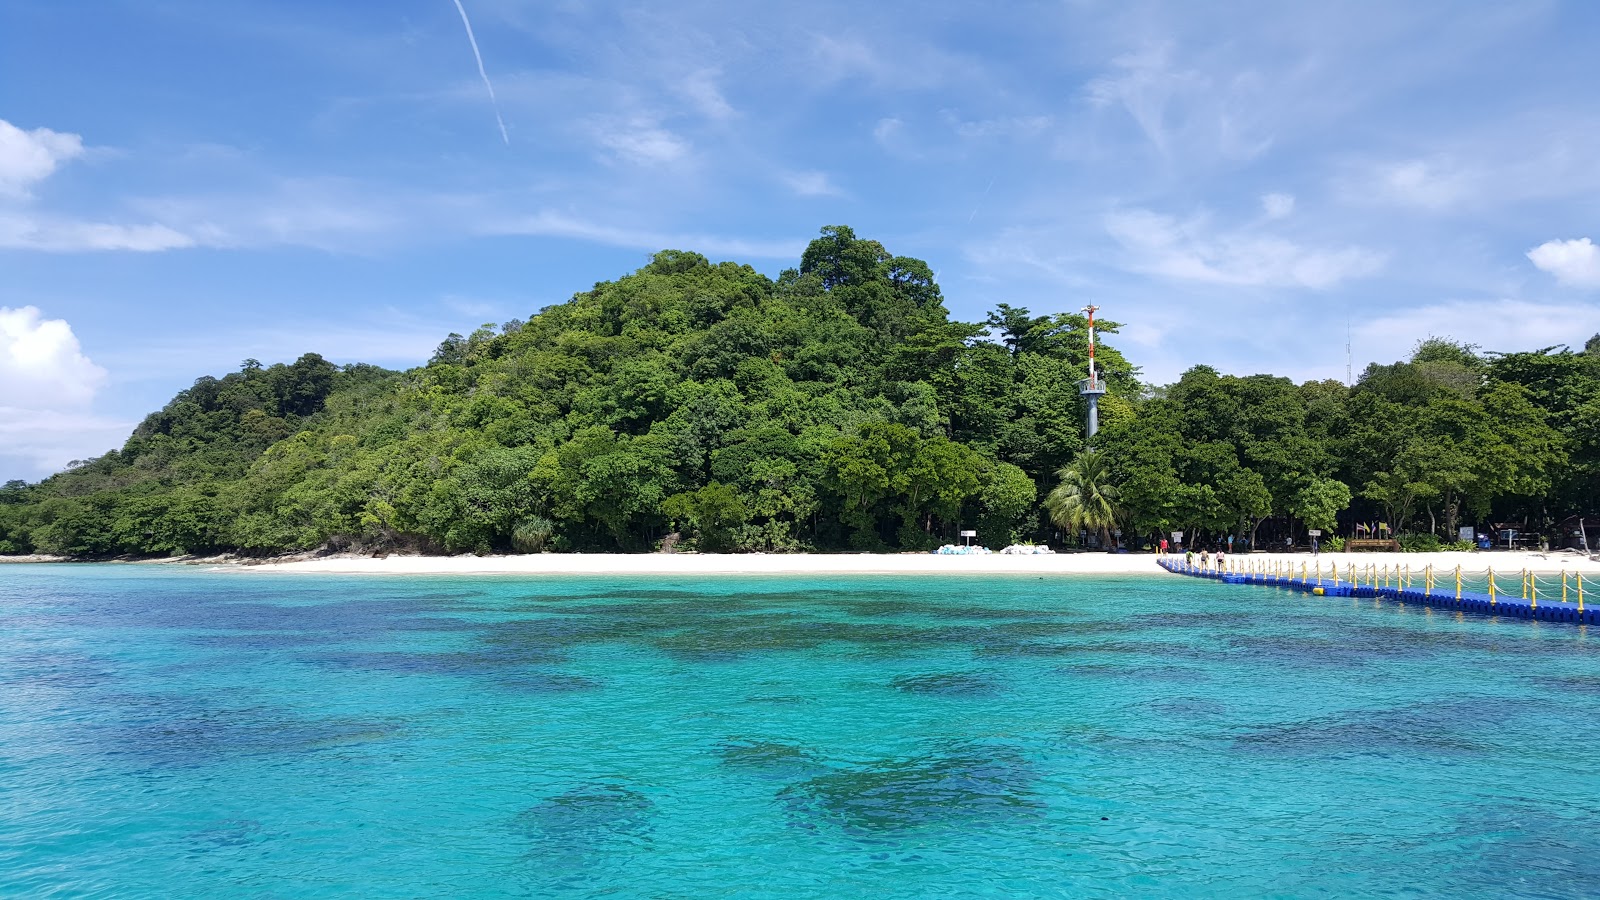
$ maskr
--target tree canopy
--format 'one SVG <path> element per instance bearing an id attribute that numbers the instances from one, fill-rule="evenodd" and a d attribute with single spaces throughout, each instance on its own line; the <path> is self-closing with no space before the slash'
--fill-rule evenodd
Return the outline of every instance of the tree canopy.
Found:
<path id="1" fill-rule="evenodd" d="M 1438 338 L 1422 340 L 1409 360 L 1368 367 L 1355 385 L 1224 374 L 1198 365 L 1164 388 L 1149 387 L 1113 344 L 1097 347 L 1097 366 L 1109 386 L 1096 451 L 1086 452 L 1079 382 L 1087 373 L 1087 323 L 1079 313 L 1042 314 L 1002 302 L 981 322 L 952 321 L 929 266 L 831 225 L 778 278 L 688 251 L 663 250 L 637 271 L 521 319 L 446 337 L 426 364 L 401 373 L 364 365 L 337 366 L 316 355 L 198 380 L 138 426 L 122 447 L 34 484 L 10 482 L 0 489 L 0 553 L 47 552 L 91 557 L 227 551 L 266 554 L 328 546 L 432 551 L 649 550 L 669 538 L 680 546 L 720 551 L 929 549 L 972 527 L 986 544 L 1063 540 L 1116 527 L 1145 540 L 1175 528 L 1202 535 L 1287 536 L 1380 517 L 1393 526 L 1450 535 L 1458 522 L 1550 522 L 1600 505 L 1600 355 L 1594 345 L 1497 354 Z M 1117 322 L 1099 321 L 1098 333 L 1115 341 Z"/>

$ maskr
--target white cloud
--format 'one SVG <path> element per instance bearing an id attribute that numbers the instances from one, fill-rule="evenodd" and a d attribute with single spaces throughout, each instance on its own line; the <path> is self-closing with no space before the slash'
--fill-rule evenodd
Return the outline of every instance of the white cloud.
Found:
<path id="1" fill-rule="evenodd" d="M 881 145 L 888 147 L 903 130 L 904 123 L 899 118 L 887 117 L 879 120 L 873 130 L 874 139 Z"/>
<path id="2" fill-rule="evenodd" d="M 798 259 L 805 245 L 805 241 L 793 240 L 756 241 L 694 234 L 678 234 L 612 226 L 585 221 L 549 211 L 532 216 L 492 223 L 482 228 L 482 233 L 500 235 L 529 235 L 568 238 L 653 252 L 665 249 L 679 249 L 735 258 L 744 257 Z"/>
<path id="3" fill-rule="evenodd" d="M 1311 249 L 1280 237 L 1243 231 L 1212 231 L 1204 218 L 1185 221 L 1146 210 L 1130 210 L 1112 213 L 1105 218 L 1106 231 L 1129 253 L 1126 264 L 1130 270 L 1172 278 L 1224 285 L 1331 288 L 1346 280 L 1373 274 L 1384 263 L 1381 255 L 1362 248 Z"/>
<path id="4" fill-rule="evenodd" d="M 81 136 L 41 128 L 25 131 L 0 118 L 0 248 L 57 252 L 120 250 L 125 251 L 155 251 L 194 246 L 194 239 L 163 224 L 121 224 L 70 219 L 35 211 L 30 189 L 53 174 L 60 163 L 84 155 Z"/>
<path id="5" fill-rule="evenodd" d="M 1282 219 L 1291 215 L 1295 207 L 1295 197 L 1289 193 L 1267 193 L 1260 198 L 1264 215 L 1270 219 Z"/>
<path id="6" fill-rule="evenodd" d="M 71 461 L 100 455 L 123 444 L 136 423 L 83 412 L 28 409 L 0 405 L 0 481 L 16 477 L 37 478 L 59 471 Z"/>
<path id="7" fill-rule="evenodd" d="M 1406 162 L 1389 167 L 1383 174 L 1383 186 L 1387 188 L 1391 198 L 1401 203 L 1429 208 L 1442 208 L 1452 204 L 1463 197 L 1466 187 L 1463 175 L 1451 171 L 1439 164 L 1419 160 Z"/>
<path id="8" fill-rule="evenodd" d="M 1600 247 L 1593 243 L 1589 237 L 1577 239 L 1548 241 L 1531 250 L 1526 254 L 1536 267 L 1552 275 L 1562 284 L 1587 288 L 1600 287 Z"/>
<path id="9" fill-rule="evenodd" d="M 1465 204 L 1475 199 L 1477 177 L 1467 169 L 1443 157 L 1412 159 L 1373 165 L 1358 173 L 1345 188 L 1345 194 L 1355 203 L 1373 203 L 1432 211 L 1441 211 Z"/>
<path id="10" fill-rule="evenodd" d="M 125 251 L 148 252 L 185 248 L 195 246 L 195 239 L 167 226 L 158 224 L 132 225 L 65 220 L 0 213 L 0 248 L 35 250 L 54 252 L 103 251 Z"/>
<path id="11" fill-rule="evenodd" d="M 684 158 L 691 149 L 687 140 L 648 119 L 636 118 L 624 121 L 609 119 L 599 122 L 593 129 L 594 139 L 617 159 L 638 165 L 651 166 L 669 164 Z"/>
<path id="12" fill-rule="evenodd" d="M 1053 121 L 1051 117 L 1043 115 L 1002 117 L 982 120 L 962 120 L 954 111 L 946 110 L 941 115 L 959 137 L 970 139 L 1003 138 L 1025 138 L 1037 136 L 1051 127 Z"/>
<path id="13" fill-rule="evenodd" d="M 1204 78 L 1195 72 L 1176 70 L 1170 63 L 1170 45 L 1156 45 L 1135 53 L 1126 54 L 1112 61 L 1117 73 L 1102 76 L 1091 81 L 1085 89 L 1089 102 L 1098 107 L 1121 106 L 1155 147 L 1164 153 L 1169 149 L 1169 138 L 1165 121 L 1167 106 L 1175 96 L 1203 83 Z"/>
<path id="14" fill-rule="evenodd" d="M 85 355 L 68 322 L 58 319 L 45 319 L 35 306 L 16 308 L 0 307 L 0 470 L 0 479 L 43 476 L 60 469 L 71 460 L 96 456 L 122 444 L 134 424 L 94 414 L 87 408 L 108 374 Z"/>
<path id="15" fill-rule="evenodd" d="M 841 196 L 844 192 L 837 186 L 833 184 L 830 177 L 827 173 L 815 171 L 784 173 L 781 181 L 799 196 Z"/>
<path id="16" fill-rule="evenodd" d="M 679 83 L 678 91 L 700 114 L 709 119 L 718 121 L 728 119 L 735 115 L 735 111 L 720 91 L 717 83 L 718 71 L 710 69 L 703 69 L 690 74 Z"/>
<path id="17" fill-rule="evenodd" d="M 49 411 L 64 406 L 86 406 L 106 377 L 106 372 L 82 353 L 78 340 L 67 322 L 59 319 L 43 319 L 40 310 L 30 305 L 18 308 L 0 307 L 0 397 L 6 406 Z"/>
<path id="18" fill-rule="evenodd" d="M 51 175 L 60 163 L 82 155 L 84 149 L 81 137 L 75 134 L 58 132 L 43 127 L 28 131 L 24 131 L 6 120 L 0 119 L 0 196 L 26 197 L 30 187 Z"/>
<path id="19" fill-rule="evenodd" d="M 1382 362 L 1406 358 L 1417 340 L 1430 334 L 1478 344 L 1489 351 L 1515 351 L 1563 344 L 1580 347 L 1589 336 L 1600 331 L 1600 309 L 1590 304 L 1558 304 L 1509 299 L 1448 301 L 1357 320 L 1354 330 L 1357 360 L 1368 359 Z"/>

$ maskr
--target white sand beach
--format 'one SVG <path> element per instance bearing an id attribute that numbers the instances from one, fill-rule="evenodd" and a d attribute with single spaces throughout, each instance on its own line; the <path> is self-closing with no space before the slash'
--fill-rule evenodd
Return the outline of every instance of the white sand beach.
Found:
<path id="1" fill-rule="evenodd" d="M 493 556 L 436 556 L 392 555 L 385 557 L 339 555 L 291 561 L 225 565 L 220 568 L 254 572 L 396 575 L 706 575 L 838 575 L 863 574 L 946 575 L 1165 575 L 1153 554 L 1068 553 L 1041 556 L 900 554 L 584 554 L 572 553 Z M 1313 566 L 1409 566 L 1414 573 L 1431 564 L 1441 573 L 1460 565 L 1465 573 L 1480 573 L 1492 566 L 1497 573 L 1515 573 L 1526 568 L 1542 574 L 1572 573 L 1600 577 L 1600 563 L 1574 553 L 1498 552 L 1480 553 L 1324 553 L 1314 558 L 1307 554 L 1236 554 L 1231 559 L 1268 565 L 1281 561 L 1297 570 L 1302 563 Z"/>

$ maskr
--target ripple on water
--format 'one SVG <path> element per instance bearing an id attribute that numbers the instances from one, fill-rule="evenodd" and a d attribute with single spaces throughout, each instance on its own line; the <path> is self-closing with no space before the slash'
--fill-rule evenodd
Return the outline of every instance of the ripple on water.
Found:
<path id="1" fill-rule="evenodd" d="M 262 824 L 256 820 L 235 819 L 212 822 L 187 836 L 190 852 L 199 854 L 233 850 L 257 845 L 267 840 L 268 836 Z"/>
<path id="2" fill-rule="evenodd" d="M 1192 683 L 1207 681 L 1209 676 L 1196 668 L 1166 665 L 1119 665 L 1086 663 L 1059 666 L 1054 669 L 1055 673 L 1070 677 L 1115 679 L 1125 681 L 1174 682 Z"/>
<path id="3" fill-rule="evenodd" d="M 1225 714 L 1229 708 L 1225 703 L 1209 698 L 1188 696 L 1166 698 L 1152 702 L 1148 707 L 1153 711 L 1177 719 L 1191 721 L 1206 721 L 1213 720 Z"/>
<path id="4" fill-rule="evenodd" d="M 1004 686 L 993 675 L 979 672 L 954 672 L 898 676 L 890 682 L 894 688 L 905 693 L 946 697 L 983 699 L 996 696 L 1004 691 Z"/>

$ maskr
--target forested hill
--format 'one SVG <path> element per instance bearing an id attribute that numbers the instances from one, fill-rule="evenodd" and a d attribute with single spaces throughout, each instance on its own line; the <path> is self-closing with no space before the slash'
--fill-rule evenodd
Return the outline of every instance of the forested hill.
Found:
<path id="1" fill-rule="evenodd" d="M 31 486 L 13 482 L 0 493 L 0 551 L 103 555 L 233 550 L 266 553 L 331 545 L 447 551 L 649 549 L 670 533 L 705 550 L 922 549 L 953 539 L 957 527 L 976 527 L 987 544 L 1002 545 L 1042 531 L 1038 492 L 1083 447 L 1082 410 L 1075 383 L 1085 375 L 1087 342 L 1081 315 L 1036 316 L 1004 306 L 983 324 L 951 322 L 928 266 L 830 226 L 776 282 L 751 268 L 678 251 L 659 252 L 646 267 L 530 317 L 446 339 L 427 365 L 401 374 L 364 366 L 337 367 L 317 357 L 200 380 L 139 426 L 124 447 Z M 1137 373 L 1114 349 L 1101 345 L 1097 363 L 1125 404 L 1138 394 Z"/>
<path id="2" fill-rule="evenodd" d="M 1389 524 L 1408 547 L 1429 548 L 1454 538 L 1458 524 L 1508 524 L 1560 540 L 1570 516 L 1600 514 L 1600 335 L 1583 347 L 1490 354 L 1440 338 L 1421 339 L 1409 361 L 1369 366 L 1355 385 L 1222 374 L 1200 365 L 1167 387 L 1140 386 L 1135 368 L 1104 343 L 1096 356 L 1109 385 L 1096 452 L 1085 454 L 1079 381 L 1087 373 L 1085 320 L 1076 314 L 1040 316 L 1001 304 L 983 323 L 951 322 L 928 266 L 831 226 L 775 282 L 751 268 L 674 250 L 658 253 L 647 267 L 522 320 L 447 338 L 427 365 L 400 374 L 362 365 L 337 367 L 316 356 L 200 380 L 137 428 L 124 447 L 32 486 L 15 481 L 0 489 L 0 553 L 41 552 L 88 556 L 233 550 L 264 554 L 323 546 L 436 551 L 649 550 L 667 541 L 708 551 L 932 548 L 971 526 L 988 546 L 1125 532 L 1143 539 L 1178 528 L 1203 543 L 1228 535 L 1275 544 L 1313 528 L 1350 534 L 1357 522 Z"/>

